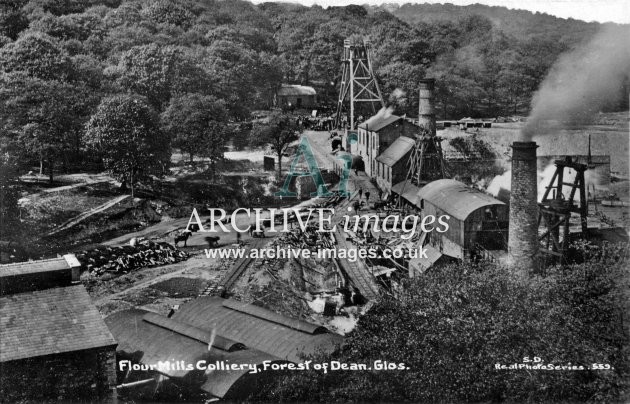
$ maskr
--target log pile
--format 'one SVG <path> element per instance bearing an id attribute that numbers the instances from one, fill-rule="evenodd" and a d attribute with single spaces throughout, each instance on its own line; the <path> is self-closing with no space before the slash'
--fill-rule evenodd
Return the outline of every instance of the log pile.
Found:
<path id="1" fill-rule="evenodd" d="M 175 263 L 184 260 L 188 258 L 188 254 L 175 248 L 171 244 L 164 242 L 157 243 L 146 240 L 133 246 L 129 245 L 119 246 L 108 246 L 79 252 L 75 254 L 82 266 L 81 270 L 89 272 L 96 275 L 101 275 L 106 272 L 121 273 L 125 273 L 146 267 L 150 267 Z"/>

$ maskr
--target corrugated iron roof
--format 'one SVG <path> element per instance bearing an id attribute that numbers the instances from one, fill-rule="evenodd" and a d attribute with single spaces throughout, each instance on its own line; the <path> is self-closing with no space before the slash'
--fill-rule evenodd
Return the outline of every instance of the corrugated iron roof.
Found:
<path id="1" fill-rule="evenodd" d="M 372 132 L 377 132 L 389 125 L 403 119 L 396 115 L 391 114 L 389 115 L 381 114 L 377 114 L 364 122 L 358 125 L 359 128 L 365 129 Z"/>
<path id="2" fill-rule="evenodd" d="M 429 183 L 422 187 L 418 193 L 418 198 L 428 201 L 456 219 L 465 220 L 473 212 L 481 207 L 493 205 L 505 205 L 504 203 L 478 190 L 471 188 L 460 182 L 450 179 L 441 179 Z"/>
<path id="3" fill-rule="evenodd" d="M 337 334 L 323 332 L 326 328 L 311 325 L 312 329 L 305 329 L 302 321 L 279 315 L 266 309 L 258 307 L 250 308 L 256 311 L 256 315 L 247 313 L 246 305 L 241 306 L 239 311 L 224 305 L 225 299 L 214 297 L 201 297 L 183 305 L 174 315 L 173 319 L 204 329 L 216 329 L 217 334 L 242 343 L 249 347 L 265 352 L 278 358 L 296 362 L 301 361 L 301 355 L 310 355 L 321 351 L 326 352 L 332 352 L 336 346 L 343 342 L 343 337 Z M 278 322 L 278 316 L 284 320 Z"/>
<path id="4" fill-rule="evenodd" d="M 401 159 L 412 149 L 415 144 L 414 140 L 410 138 L 405 136 L 401 136 L 394 141 L 387 149 L 376 158 L 376 160 L 390 167 L 391 167 L 395 164 Z"/>
<path id="5" fill-rule="evenodd" d="M 245 313 L 265 320 L 283 325 L 296 330 L 311 334 L 316 334 L 325 333 L 328 331 L 325 327 L 308 323 L 304 321 L 287 317 L 276 313 L 261 307 L 231 299 L 223 299 L 222 306 Z"/>
<path id="6" fill-rule="evenodd" d="M 409 181 L 406 180 L 396 184 L 392 187 L 392 192 L 400 196 L 412 204 L 418 206 L 419 202 L 418 191 L 419 193 L 420 188 L 416 186 Z"/>
<path id="7" fill-rule="evenodd" d="M 116 342 L 104 322 L 83 286 L 77 285 L 9 295 L 0 297 L 0 362 L 15 360 L 52 354 L 63 353 L 110 346 L 115 346 Z"/>
<path id="8" fill-rule="evenodd" d="M 296 85 L 282 85 L 280 89 L 278 90 L 277 95 L 282 96 L 311 96 L 316 95 L 316 90 L 312 87 L 308 86 Z"/>
<path id="9" fill-rule="evenodd" d="M 160 362 L 166 362 L 175 363 L 182 360 L 184 364 L 194 364 L 204 359 L 208 365 L 223 361 L 229 364 L 245 364 L 260 365 L 263 361 L 280 362 L 276 357 L 254 349 L 243 349 L 229 352 L 215 347 L 208 349 L 212 332 L 208 329 L 197 329 L 196 334 L 190 336 L 183 334 L 182 330 L 189 331 L 195 327 L 163 317 L 166 321 L 155 321 L 159 316 L 140 309 L 131 309 L 111 314 L 105 321 L 119 342 L 117 351 L 121 356 L 132 357 L 144 365 L 156 365 Z M 196 382 L 197 387 L 217 397 L 222 398 L 229 394 L 232 386 L 242 377 L 248 375 L 249 369 L 229 370 L 215 370 L 207 372 L 197 369 L 190 370 L 173 368 L 169 369 L 161 368 L 158 372 L 186 383 Z M 209 340 L 205 341 L 197 338 L 205 333 Z M 161 327 L 155 323 L 162 323 Z"/>

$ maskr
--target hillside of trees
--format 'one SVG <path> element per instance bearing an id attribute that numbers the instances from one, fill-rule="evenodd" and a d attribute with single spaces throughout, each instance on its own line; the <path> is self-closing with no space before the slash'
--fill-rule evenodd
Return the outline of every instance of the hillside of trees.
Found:
<path id="1" fill-rule="evenodd" d="M 321 8 L 278 3 L 252 4 L 246 1 L 192 0 L 85 0 L 11 0 L 0 3 L 0 142 L 3 172 L 25 171 L 37 164 L 53 178 L 55 171 L 97 166 L 108 168 L 127 183 L 166 172 L 170 148 L 211 159 L 220 159 L 227 141 L 232 138 L 235 123 L 250 119 L 250 111 L 272 108 L 275 91 L 284 83 L 311 85 L 318 90 L 321 106 L 335 106 L 340 77 L 340 57 L 344 39 L 369 39 L 373 45 L 375 67 L 384 94 L 399 114 L 417 115 L 418 80 L 428 76 L 437 78 L 438 115 L 443 118 L 468 116 L 487 117 L 527 113 L 531 97 L 559 54 L 591 36 L 598 25 L 497 8 L 442 8 L 417 20 L 424 8 L 402 7 L 391 13 L 382 9 L 357 6 Z M 121 161 L 112 147 L 125 147 L 129 134 L 160 144 L 160 150 L 147 149 L 124 155 L 134 161 Z"/>
<path id="2" fill-rule="evenodd" d="M 598 31 L 601 24 L 594 22 L 587 22 L 579 20 L 561 18 L 542 13 L 533 13 L 525 10 L 509 9 L 505 7 L 489 6 L 481 4 L 475 4 L 463 6 L 458 6 L 451 4 L 405 4 L 399 7 L 390 6 L 386 9 L 400 19 L 412 25 L 423 23 L 431 24 L 440 21 L 454 21 L 472 15 L 480 15 L 490 20 L 494 26 L 508 35 L 520 38 L 544 37 L 548 39 L 555 38 L 560 41 L 570 43 L 578 42 L 592 35 Z"/>

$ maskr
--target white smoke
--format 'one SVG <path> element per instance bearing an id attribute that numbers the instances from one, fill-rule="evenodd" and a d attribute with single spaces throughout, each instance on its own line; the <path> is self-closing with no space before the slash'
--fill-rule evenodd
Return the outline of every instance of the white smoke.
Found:
<path id="1" fill-rule="evenodd" d="M 511 188 L 511 170 L 509 170 L 504 173 L 493 178 L 487 188 L 486 192 L 496 197 L 500 194 L 501 189 L 509 191 Z"/>
<path id="2" fill-rule="evenodd" d="M 512 172 L 509 170 L 493 179 L 485 191 L 496 198 L 502 190 L 507 191 L 511 191 L 511 178 Z M 549 186 L 557 167 L 553 164 L 549 164 L 543 171 L 537 171 L 538 182 L 537 191 L 539 203 L 542 200 L 547 186 Z M 601 176 L 596 172 L 588 169 L 585 173 L 585 188 L 588 190 L 594 188 L 601 191 L 608 189 L 602 183 Z M 563 182 L 568 183 L 573 183 L 577 174 L 576 171 L 570 168 L 565 168 L 563 176 Z M 569 199 L 571 188 L 565 185 L 562 189 L 564 198 Z M 579 201 L 580 197 L 579 192 L 575 192 L 574 200 Z M 553 198 L 554 194 L 550 194 L 547 198 Z"/>
<path id="3" fill-rule="evenodd" d="M 392 107 L 383 107 L 373 116 L 366 121 L 365 124 L 369 127 L 372 123 L 382 119 L 386 119 L 388 118 L 393 114 L 394 110 Z"/>
<path id="4" fill-rule="evenodd" d="M 596 35 L 585 45 L 560 56 L 532 99 L 532 109 L 521 135 L 524 140 L 530 140 L 534 135 L 544 133 L 544 121 L 554 119 L 563 124 L 588 124 L 593 116 L 607 106 L 613 106 L 623 97 L 628 95 L 622 93 L 623 83 L 630 78 L 630 47 L 627 42 L 630 37 L 630 26 L 609 25 Z"/>
<path id="5" fill-rule="evenodd" d="M 399 88 L 394 89 L 390 95 L 390 100 L 391 98 L 396 99 L 400 99 L 405 97 L 406 96 L 406 92 L 403 90 Z"/>

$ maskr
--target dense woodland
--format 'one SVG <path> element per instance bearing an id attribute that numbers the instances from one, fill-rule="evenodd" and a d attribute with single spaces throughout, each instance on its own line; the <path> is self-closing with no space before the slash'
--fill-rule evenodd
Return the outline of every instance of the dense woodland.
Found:
<path id="1" fill-rule="evenodd" d="M 318 89 L 321 106 L 335 107 L 340 75 L 340 58 L 344 38 L 369 39 L 373 45 L 375 66 L 383 92 L 398 114 L 416 115 L 418 81 L 427 76 L 436 77 L 438 110 L 440 117 L 489 117 L 527 113 L 531 97 L 560 53 L 579 45 L 593 35 L 599 25 L 498 8 L 438 6 L 406 6 L 392 10 L 357 6 L 320 8 L 276 3 L 256 5 L 243 1 L 176 0 L 7 0 L 0 3 L 0 145 L 2 149 L 2 178 L 10 178 L 16 171 L 29 171 L 39 163 L 40 169 L 49 173 L 51 182 L 56 171 L 105 167 L 128 183 L 167 172 L 171 147 L 213 161 L 219 160 L 229 139 L 234 137 L 235 123 L 249 120 L 251 111 L 271 108 L 275 91 L 284 83 L 311 85 Z"/>

